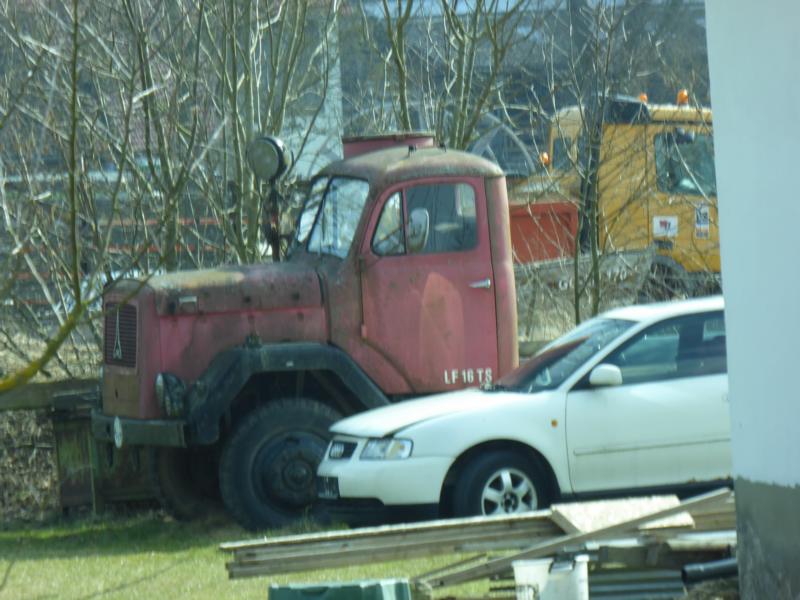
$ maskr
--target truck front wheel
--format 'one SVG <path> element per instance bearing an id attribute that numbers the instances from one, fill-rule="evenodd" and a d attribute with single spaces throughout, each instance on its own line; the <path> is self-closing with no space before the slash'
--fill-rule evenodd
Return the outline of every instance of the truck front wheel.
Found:
<path id="1" fill-rule="evenodd" d="M 276 400 L 259 407 L 243 419 L 234 429 L 223 450 L 220 466 L 220 488 L 223 501 L 230 515 L 245 528 L 253 530 L 282 526 L 304 516 L 308 508 L 316 499 L 316 469 L 322 458 L 330 437 L 328 428 L 342 416 L 327 405 L 309 399 Z"/>

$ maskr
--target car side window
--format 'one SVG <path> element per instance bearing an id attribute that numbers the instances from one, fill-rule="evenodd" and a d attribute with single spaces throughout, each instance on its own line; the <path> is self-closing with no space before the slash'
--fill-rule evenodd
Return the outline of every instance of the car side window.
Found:
<path id="1" fill-rule="evenodd" d="M 720 311 L 685 316 L 665 321 L 648 328 L 608 356 L 602 363 L 617 365 L 622 372 L 623 385 L 677 378 L 703 376 L 727 372 L 724 319 Z"/>

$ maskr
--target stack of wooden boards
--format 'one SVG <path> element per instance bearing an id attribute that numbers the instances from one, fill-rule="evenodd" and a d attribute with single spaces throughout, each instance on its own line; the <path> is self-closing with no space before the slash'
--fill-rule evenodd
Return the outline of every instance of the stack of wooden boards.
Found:
<path id="1" fill-rule="evenodd" d="M 221 550 L 233 556 L 225 565 L 230 578 L 254 577 L 422 557 L 440 554 L 477 552 L 477 556 L 436 571 L 409 577 L 418 588 L 429 589 L 441 588 L 479 579 L 501 576 L 509 571 L 513 561 L 552 556 L 569 549 L 621 538 L 636 538 L 642 545 L 687 544 L 685 534 L 728 530 L 735 537 L 735 512 L 732 492 L 725 488 L 680 502 L 674 497 L 599 502 L 590 504 L 557 505 L 552 509 L 510 516 L 455 519 L 259 539 L 221 544 Z M 504 555 L 492 558 L 488 552 L 505 551 Z"/>

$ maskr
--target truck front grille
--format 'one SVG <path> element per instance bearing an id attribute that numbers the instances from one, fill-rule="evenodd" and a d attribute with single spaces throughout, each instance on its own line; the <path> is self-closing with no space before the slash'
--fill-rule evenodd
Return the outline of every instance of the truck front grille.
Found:
<path id="1" fill-rule="evenodd" d="M 136 367 L 137 339 L 137 310 L 135 306 L 128 304 L 121 305 L 110 303 L 106 305 L 104 335 L 104 364 L 128 367 Z"/>

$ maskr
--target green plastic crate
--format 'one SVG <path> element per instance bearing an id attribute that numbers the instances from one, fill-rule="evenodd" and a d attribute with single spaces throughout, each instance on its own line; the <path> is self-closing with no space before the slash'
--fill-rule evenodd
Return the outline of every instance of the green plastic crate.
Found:
<path id="1" fill-rule="evenodd" d="M 370 580 L 350 582 L 339 582 L 279 585 L 272 584 L 269 588 L 269 600 L 411 600 L 409 581 L 405 579 L 386 579 L 384 580 Z"/>

